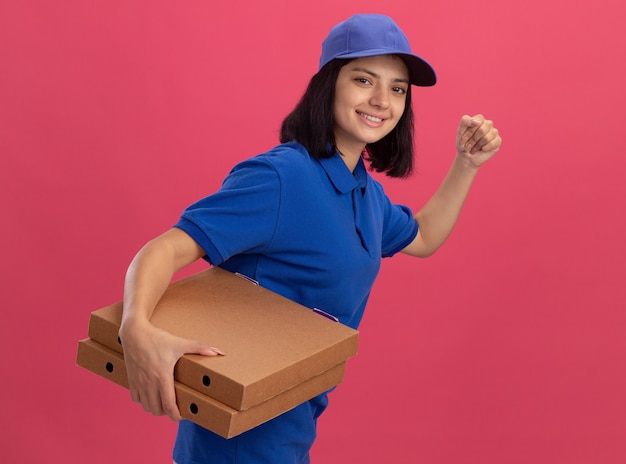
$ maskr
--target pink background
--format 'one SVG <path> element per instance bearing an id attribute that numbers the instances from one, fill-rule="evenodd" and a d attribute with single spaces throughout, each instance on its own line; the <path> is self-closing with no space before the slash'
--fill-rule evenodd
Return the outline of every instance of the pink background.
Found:
<path id="1" fill-rule="evenodd" d="M 435 65 L 441 82 L 434 88 L 415 90 L 419 172 L 408 181 L 384 181 L 390 197 L 418 209 L 438 185 L 454 155 L 454 134 L 461 114 L 481 112 L 496 121 L 504 139 L 503 149 L 479 176 L 454 235 L 439 253 L 426 261 L 401 256 L 385 262 L 361 329 L 360 354 L 349 363 L 347 378 L 332 396 L 330 409 L 321 420 L 313 461 L 326 464 L 400 462 L 439 463 L 626 463 L 626 293 L 624 289 L 626 246 L 625 68 L 624 9 L 622 0 L 583 2 L 553 0 L 446 2 L 326 0 L 109 2 L 4 1 L 0 6 L 0 189 L 1 296 L 2 400 L 0 447 L 3 462 L 168 463 L 176 426 L 167 419 L 151 417 L 130 401 L 128 392 L 74 365 L 77 340 L 86 336 L 89 312 L 121 299 L 123 274 L 134 253 L 145 241 L 169 228 L 185 205 L 215 190 L 233 163 L 274 146 L 282 117 L 293 107 L 316 68 L 321 42 L 331 25 L 355 12 L 382 12 L 393 16 L 409 36 L 415 50 Z"/>

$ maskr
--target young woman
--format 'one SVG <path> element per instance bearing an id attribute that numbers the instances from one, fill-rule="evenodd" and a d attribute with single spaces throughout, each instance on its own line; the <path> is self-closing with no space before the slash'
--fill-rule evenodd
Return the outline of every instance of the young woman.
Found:
<path id="1" fill-rule="evenodd" d="M 244 274 L 259 281 L 261 285 L 307 307 L 324 309 L 351 327 L 358 327 L 382 257 L 389 257 L 399 252 L 426 258 L 440 247 L 452 230 L 479 167 L 499 150 L 501 139 L 491 121 L 481 116 L 462 116 L 456 137 L 457 154 L 443 183 L 426 205 L 414 216 L 407 206 L 391 204 L 379 184 L 367 173 L 366 162 L 374 169 L 399 178 L 410 174 L 413 166 L 413 115 L 411 107 L 411 85 L 430 86 L 436 83 L 435 73 L 427 62 L 412 53 L 406 36 L 389 17 L 378 15 L 356 15 L 334 27 L 322 45 L 320 67 L 294 111 L 283 121 L 280 146 L 239 164 L 231 171 L 220 190 L 186 209 L 175 227 L 144 245 L 131 263 L 126 277 L 123 320 L 120 334 L 123 341 L 131 395 L 146 411 L 180 420 L 174 392 L 172 369 L 182 354 L 223 355 L 221 351 L 202 342 L 178 338 L 151 325 L 149 316 L 176 271 L 202 257 L 213 265 Z M 173 459 L 179 463 L 307 463 L 315 436 L 316 420 L 328 404 L 325 393 L 294 409 L 229 441 L 188 421 L 180 421 Z"/>

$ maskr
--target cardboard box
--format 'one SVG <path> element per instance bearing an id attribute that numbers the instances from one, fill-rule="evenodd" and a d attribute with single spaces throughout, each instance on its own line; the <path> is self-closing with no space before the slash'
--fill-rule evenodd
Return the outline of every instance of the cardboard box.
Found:
<path id="1" fill-rule="evenodd" d="M 227 356 L 207 357 L 196 355 L 184 355 L 177 364 L 174 375 L 177 381 L 237 410 L 245 410 L 259 404 L 343 363 L 357 352 L 358 332 L 251 282 L 247 279 L 219 268 L 211 268 L 171 284 L 156 307 L 151 320 L 157 326 L 182 337 L 203 340 L 223 350 Z M 122 302 L 92 312 L 90 319 L 88 336 L 106 347 L 124 353 L 118 335 L 122 312 Z"/>
<path id="2" fill-rule="evenodd" d="M 343 378 L 345 363 L 342 363 L 321 374 L 310 379 L 266 401 L 244 411 L 238 411 L 175 381 L 176 398 L 182 417 L 214 432 L 225 438 L 231 438 L 269 420 L 317 395 L 319 391 L 326 391 L 341 382 Z M 129 388 L 123 355 L 89 339 L 79 341 L 77 356 L 78 365 L 119 385 Z"/>

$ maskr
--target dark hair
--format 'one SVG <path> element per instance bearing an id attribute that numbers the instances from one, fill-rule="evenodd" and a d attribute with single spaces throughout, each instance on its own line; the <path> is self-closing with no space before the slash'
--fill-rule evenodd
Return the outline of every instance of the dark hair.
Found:
<path id="1" fill-rule="evenodd" d="M 283 121 L 280 132 L 280 142 L 297 141 L 307 149 L 310 155 L 316 158 L 327 158 L 333 156 L 336 150 L 334 131 L 334 115 L 333 111 L 336 81 L 341 68 L 352 60 L 346 59 L 336 59 L 331 61 L 312 77 L 303 96 L 292 112 Z M 391 177 L 407 177 L 413 172 L 413 113 L 411 105 L 411 90 L 409 85 L 404 112 L 394 129 L 383 139 L 365 146 L 365 158 L 370 162 L 371 168 L 378 172 L 384 172 Z"/>

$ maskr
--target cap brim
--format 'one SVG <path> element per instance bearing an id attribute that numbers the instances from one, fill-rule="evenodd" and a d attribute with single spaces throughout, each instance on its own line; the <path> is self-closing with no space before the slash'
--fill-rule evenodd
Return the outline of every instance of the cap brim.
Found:
<path id="1" fill-rule="evenodd" d="M 436 74 L 431 65 L 424 60 L 414 55 L 402 54 L 398 54 L 405 62 L 409 70 L 410 82 L 412 85 L 421 86 L 432 86 L 436 84 L 437 80 Z"/>
<path id="2" fill-rule="evenodd" d="M 340 55 L 334 57 L 334 59 L 351 59 L 392 54 L 398 56 L 403 59 L 409 71 L 410 84 L 418 86 L 432 86 L 436 84 L 437 80 L 436 74 L 432 66 L 423 59 L 415 55 L 387 50 L 366 50 L 353 53 L 348 53 Z"/>

